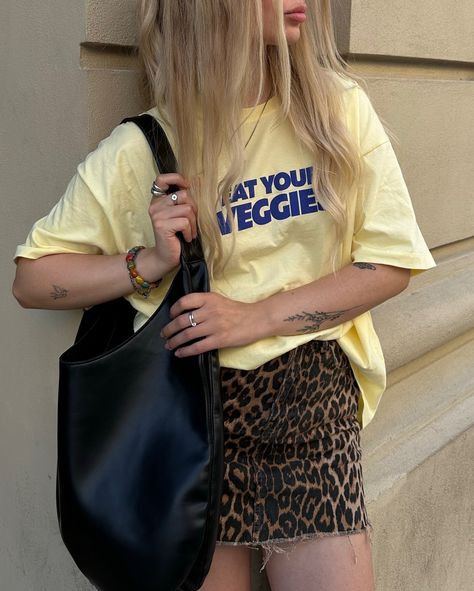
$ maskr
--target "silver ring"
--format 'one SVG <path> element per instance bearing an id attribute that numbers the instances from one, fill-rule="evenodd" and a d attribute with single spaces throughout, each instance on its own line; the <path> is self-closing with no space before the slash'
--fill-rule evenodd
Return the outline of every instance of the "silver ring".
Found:
<path id="1" fill-rule="evenodd" d="M 175 206 L 176 205 L 178 204 L 178 195 L 177 193 L 173 193 L 168 195 L 171 200 Z"/>
<path id="2" fill-rule="evenodd" d="M 190 324 L 191 327 L 193 327 L 197 326 L 197 323 L 194 318 L 193 312 L 192 311 L 188 313 L 188 317 Z"/>
<path id="3" fill-rule="evenodd" d="M 157 197 L 158 196 L 164 195 L 167 193 L 162 188 L 157 185 L 155 181 L 153 181 L 151 192 L 152 195 Z"/>

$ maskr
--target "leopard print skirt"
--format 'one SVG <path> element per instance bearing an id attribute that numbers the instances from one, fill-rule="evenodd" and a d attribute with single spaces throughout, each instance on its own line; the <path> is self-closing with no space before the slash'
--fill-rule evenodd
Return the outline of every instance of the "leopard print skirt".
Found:
<path id="1" fill-rule="evenodd" d="M 365 507 L 360 442 L 360 426 L 356 418 L 360 393 L 347 357 L 336 341 L 321 341 L 313 340 L 253 370 L 221 369 L 222 397 L 224 416 L 224 479 L 218 530 L 217 544 L 245 545 L 266 550 L 264 567 L 272 551 L 285 551 L 285 543 L 326 535 L 336 535 L 360 532 L 371 528 Z"/>

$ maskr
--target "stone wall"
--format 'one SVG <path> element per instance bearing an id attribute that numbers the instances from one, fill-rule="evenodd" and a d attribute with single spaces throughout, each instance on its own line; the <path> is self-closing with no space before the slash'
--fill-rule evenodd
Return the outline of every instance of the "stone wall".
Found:
<path id="1" fill-rule="evenodd" d="M 337 3 L 338 38 L 341 51 L 358 73 L 366 78 L 372 100 L 397 139 L 395 147 L 411 193 L 420 226 L 439 267 L 412 280 L 408 290 L 374 310 L 374 320 L 383 345 L 389 372 L 389 385 L 373 422 L 363 431 L 364 465 L 369 510 L 374 526 L 374 557 L 378 589 L 385 591 L 469 591 L 474 580 L 473 513 L 469 465 L 472 459 L 474 395 L 474 208 L 473 201 L 474 169 L 472 165 L 474 106 L 474 45 L 471 26 L 474 6 L 470 1 L 434 3 L 423 0 L 415 3 L 405 1 L 351 0 Z"/>
<path id="2" fill-rule="evenodd" d="M 375 530 L 374 553 L 379 591 L 468 591 L 474 572 L 471 457 L 473 445 L 474 337 L 474 169 L 472 165 L 474 105 L 474 45 L 471 37 L 474 6 L 470 0 L 448 0 L 444 3 L 367 0 L 338 0 L 335 4 L 339 47 L 356 72 L 366 77 L 371 98 L 398 141 L 395 146 L 412 196 L 419 222 L 439 267 L 414 279 L 406 292 L 376 309 L 374 315 L 389 367 L 389 385 L 375 419 L 363 433 L 367 498 Z M 14 270 L 11 258 L 15 244 L 22 242 L 33 221 L 42 215 L 58 200 L 77 163 L 123 118 L 145 106 L 136 88 L 134 0 L 88 0 L 81 2 L 50 0 L 44 3 L 6 0 L 0 10 L 2 117 L 0 167 L 2 175 L 1 292 L 2 341 L 1 372 L 0 454 L 2 482 L 0 489 L 0 567 L 3 588 L 13 591 L 85 591 L 91 589 L 73 564 L 61 542 L 57 526 L 54 501 L 57 356 L 72 341 L 78 314 L 20 310 L 9 293 Z M 266 582 L 256 576 L 254 588 L 265 589 Z"/>

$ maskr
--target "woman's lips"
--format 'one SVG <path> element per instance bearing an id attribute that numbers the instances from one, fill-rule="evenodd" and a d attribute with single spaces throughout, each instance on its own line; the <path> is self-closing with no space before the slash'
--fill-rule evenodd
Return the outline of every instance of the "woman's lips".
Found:
<path id="1" fill-rule="evenodd" d="M 301 23 L 305 21 L 306 19 L 305 8 L 303 7 L 298 7 L 296 8 L 290 12 L 285 13 L 285 17 L 296 22 Z"/>

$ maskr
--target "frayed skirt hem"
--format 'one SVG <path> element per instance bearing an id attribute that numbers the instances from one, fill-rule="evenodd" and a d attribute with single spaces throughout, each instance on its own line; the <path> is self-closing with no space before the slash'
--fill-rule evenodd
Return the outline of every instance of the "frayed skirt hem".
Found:
<path id="1" fill-rule="evenodd" d="M 354 563 L 357 563 L 357 557 L 354 548 L 350 539 L 351 534 L 367 533 L 369 541 L 372 545 L 373 528 L 370 522 L 367 527 L 358 529 L 332 532 L 317 532 L 310 534 L 305 534 L 292 538 L 282 538 L 274 539 L 258 542 L 239 542 L 217 541 L 215 546 L 244 546 L 258 550 L 260 547 L 263 551 L 264 555 L 260 572 L 263 571 L 268 561 L 273 553 L 284 554 L 288 556 L 298 543 L 325 537 L 336 536 L 347 536 L 352 548 Z"/>

